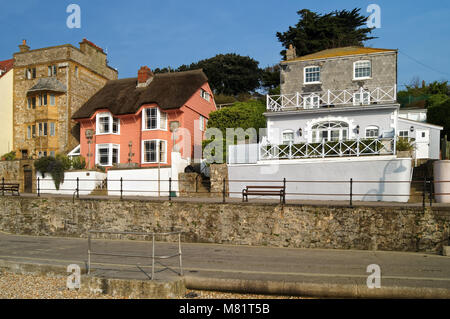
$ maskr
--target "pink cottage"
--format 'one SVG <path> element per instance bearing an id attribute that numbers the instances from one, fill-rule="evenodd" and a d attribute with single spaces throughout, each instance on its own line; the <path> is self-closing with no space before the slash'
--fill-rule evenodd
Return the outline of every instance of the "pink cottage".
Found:
<path id="1" fill-rule="evenodd" d="M 182 158 L 190 160 L 201 156 L 200 149 L 210 112 L 216 110 L 213 95 L 206 76 L 202 70 L 197 70 L 153 75 L 149 67 L 142 67 L 138 73 L 138 78 L 123 79 L 110 81 L 78 110 L 72 118 L 80 124 L 80 153 L 86 160 L 88 170 L 98 164 L 106 168 L 122 164 L 131 164 L 138 167 L 171 166 L 171 153 L 174 149 L 174 139 L 176 144 L 175 148 L 180 151 Z"/>

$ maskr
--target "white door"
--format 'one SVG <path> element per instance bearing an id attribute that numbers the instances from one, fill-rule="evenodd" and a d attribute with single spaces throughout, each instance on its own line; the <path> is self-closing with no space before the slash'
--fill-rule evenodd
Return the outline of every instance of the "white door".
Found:
<path id="1" fill-rule="evenodd" d="M 429 131 L 427 130 L 416 130 L 416 141 L 415 139 L 416 147 L 416 158 L 419 159 L 425 159 L 429 158 Z"/>

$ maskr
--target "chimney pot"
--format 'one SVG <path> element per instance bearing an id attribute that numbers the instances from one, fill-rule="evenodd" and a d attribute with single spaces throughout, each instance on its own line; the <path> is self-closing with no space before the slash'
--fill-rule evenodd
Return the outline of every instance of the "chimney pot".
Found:
<path id="1" fill-rule="evenodd" d="M 29 51 L 30 47 L 26 44 L 26 40 L 24 38 L 21 45 L 19 45 L 20 52 L 25 52 Z"/>
<path id="2" fill-rule="evenodd" d="M 154 75 L 150 68 L 147 66 L 143 66 L 139 69 L 138 74 L 138 87 L 140 87 L 147 86 L 150 82 Z"/>

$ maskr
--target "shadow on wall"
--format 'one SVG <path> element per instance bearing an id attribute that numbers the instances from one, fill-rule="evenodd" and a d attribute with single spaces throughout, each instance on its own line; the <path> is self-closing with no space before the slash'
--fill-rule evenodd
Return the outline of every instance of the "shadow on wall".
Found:
<path id="1" fill-rule="evenodd" d="M 375 197 L 377 201 L 383 201 L 383 195 L 386 191 L 386 176 L 392 174 L 397 174 L 405 172 L 408 168 L 403 165 L 403 161 L 391 160 L 385 165 L 382 176 L 379 180 L 378 187 L 370 190 L 363 196 L 363 201 L 373 201 L 373 198 Z M 408 185 L 409 189 L 412 175 L 412 169 L 411 171 Z M 389 201 L 389 198 L 386 198 L 385 201 Z M 403 185 L 403 183 L 398 183 L 399 185 Z M 377 196 L 372 196 L 376 194 Z"/>

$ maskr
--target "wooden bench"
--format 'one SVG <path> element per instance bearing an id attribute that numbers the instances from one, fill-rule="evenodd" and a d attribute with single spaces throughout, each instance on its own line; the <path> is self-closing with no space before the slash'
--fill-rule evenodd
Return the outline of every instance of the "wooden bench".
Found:
<path id="1" fill-rule="evenodd" d="M 280 196 L 280 201 L 281 203 L 285 203 L 285 186 L 246 186 L 246 188 L 242 190 L 242 199 L 243 203 L 244 201 L 248 202 L 248 196 L 250 195 L 263 196 Z"/>
<path id="2" fill-rule="evenodd" d="M 15 183 L 0 183 L 0 191 L 3 196 L 5 192 L 11 192 L 12 195 L 20 196 L 19 189 L 20 185 Z"/>

